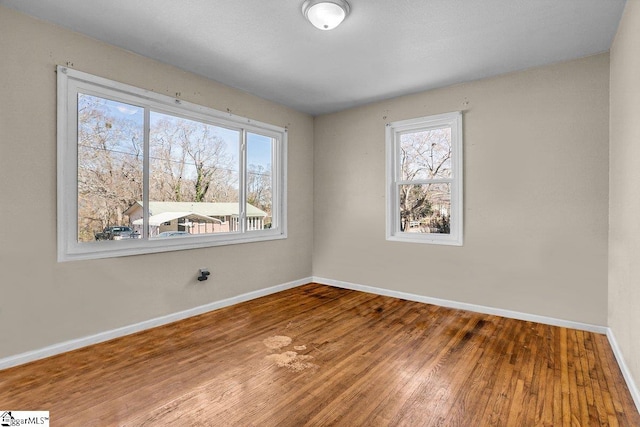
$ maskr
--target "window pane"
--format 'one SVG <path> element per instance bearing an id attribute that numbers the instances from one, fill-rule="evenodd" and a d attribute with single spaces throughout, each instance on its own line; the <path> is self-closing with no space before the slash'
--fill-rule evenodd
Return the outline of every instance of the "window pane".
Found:
<path id="1" fill-rule="evenodd" d="M 273 138 L 253 133 L 247 132 L 247 205 L 247 230 L 259 230 L 272 227 L 273 193 L 272 152 L 274 143 Z"/>
<path id="2" fill-rule="evenodd" d="M 451 137 L 451 127 L 433 129 L 410 132 L 400 134 L 400 180 L 412 180 L 446 178 L 452 178 L 451 163 L 452 144 Z"/>
<path id="3" fill-rule="evenodd" d="M 240 132 L 196 121 L 156 112 L 150 112 L 150 177 L 149 236 L 153 238 L 167 238 L 198 234 L 234 232 L 239 230 L 239 150 Z M 135 211 L 134 224 L 137 228 L 142 226 L 142 210 L 139 202 L 140 208 Z"/>
<path id="4" fill-rule="evenodd" d="M 398 189 L 399 193 L 400 209 L 400 231 L 410 233 L 431 233 L 450 234 L 451 187 L 450 183 L 438 183 L 436 184 L 408 185 L 399 185 Z"/>
<path id="5" fill-rule="evenodd" d="M 137 200 L 141 200 L 143 184 L 143 108 L 95 96 L 79 93 L 78 100 L 78 242 L 113 240 L 139 236 L 132 234 L 126 212 L 127 208 Z"/>

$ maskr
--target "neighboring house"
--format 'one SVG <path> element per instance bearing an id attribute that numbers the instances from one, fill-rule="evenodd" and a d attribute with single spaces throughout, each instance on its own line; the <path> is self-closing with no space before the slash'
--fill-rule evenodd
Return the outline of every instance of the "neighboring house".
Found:
<path id="1" fill-rule="evenodd" d="M 237 231 L 239 227 L 239 203 L 173 202 L 149 202 L 149 215 L 150 235 L 154 236 L 167 231 L 184 231 L 194 234 L 229 232 Z M 246 204 L 247 230 L 259 230 L 264 228 L 267 213 L 252 205 Z M 142 233 L 143 219 L 143 202 L 137 201 L 123 213 L 128 216 L 130 224 L 135 231 Z"/>

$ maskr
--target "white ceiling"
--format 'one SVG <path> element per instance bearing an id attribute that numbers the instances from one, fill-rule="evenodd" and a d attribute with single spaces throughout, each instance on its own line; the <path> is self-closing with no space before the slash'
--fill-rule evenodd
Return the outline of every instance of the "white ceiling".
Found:
<path id="1" fill-rule="evenodd" d="M 352 14 L 334 31 L 320 31 L 305 20 L 301 11 L 301 0 L 1 0 L 1 4 L 135 52 L 210 78 L 225 84 L 314 115 L 337 111 L 373 101 L 607 51 L 610 47 L 625 4 L 624 0 L 350 0 Z"/>

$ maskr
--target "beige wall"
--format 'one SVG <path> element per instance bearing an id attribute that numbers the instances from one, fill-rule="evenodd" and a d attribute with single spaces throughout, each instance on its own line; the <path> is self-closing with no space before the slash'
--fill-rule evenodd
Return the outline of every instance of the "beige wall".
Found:
<path id="1" fill-rule="evenodd" d="M 311 272 L 312 218 L 313 118 L 208 80 L 36 20 L 0 6 L 0 205 L 0 358 L 127 325 L 309 276 Z M 102 260 L 56 263 L 56 64 L 66 64 L 76 69 L 173 96 L 179 92 L 182 99 L 257 120 L 289 128 L 288 194 L 289 236 L 287 240 Z M 213 274 L 209 281 L 201 283 L 196 280 L 199 267 L 209 267 Z"/>
<path id="2" fill-rule="evenodd" d="M 630 0 L 626 5 L 623 17 L 611 50 L 610 110 L 610 214 L 609 251 L 609 325 L 612 330 L 636 385 L 640 389 L 640 54 L 640 2 Z"/>
<path id="3" fill-rule="evenodd" d="M 608 53 L 591 57 L 403 97 L 316 118 L 314 134 L 314 168 L 315 222 L 313 271 L 315 276 L 409 293 L 606 326 L 607 318 L 607 282 L 609 63 Z M 465 215 L 464 247 L 455 247 L 391 242 L 385 241 L 385 122 L 464 109 Z"/>

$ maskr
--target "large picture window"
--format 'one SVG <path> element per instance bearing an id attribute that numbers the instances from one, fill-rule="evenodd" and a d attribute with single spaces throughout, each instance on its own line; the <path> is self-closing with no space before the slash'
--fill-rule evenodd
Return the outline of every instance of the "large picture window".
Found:
<path id="1" fill-rule="evenodd" d="M 118 256 L 285 238 L 286 234 L 285 201 L 286 129 L 225 113 L 63 67 L 58 67 L 58 257 L 60 261 Z"/>
<path id="2" fill-rule="evenodd" d="M 450 113 L 395 122 L 388 124 L 386 133 L 387 157 L 387 239 L 391 240 L 437 244 L 462 245 L 463 237 L 462 148 L 462 114 L 458 112 Z"/>

